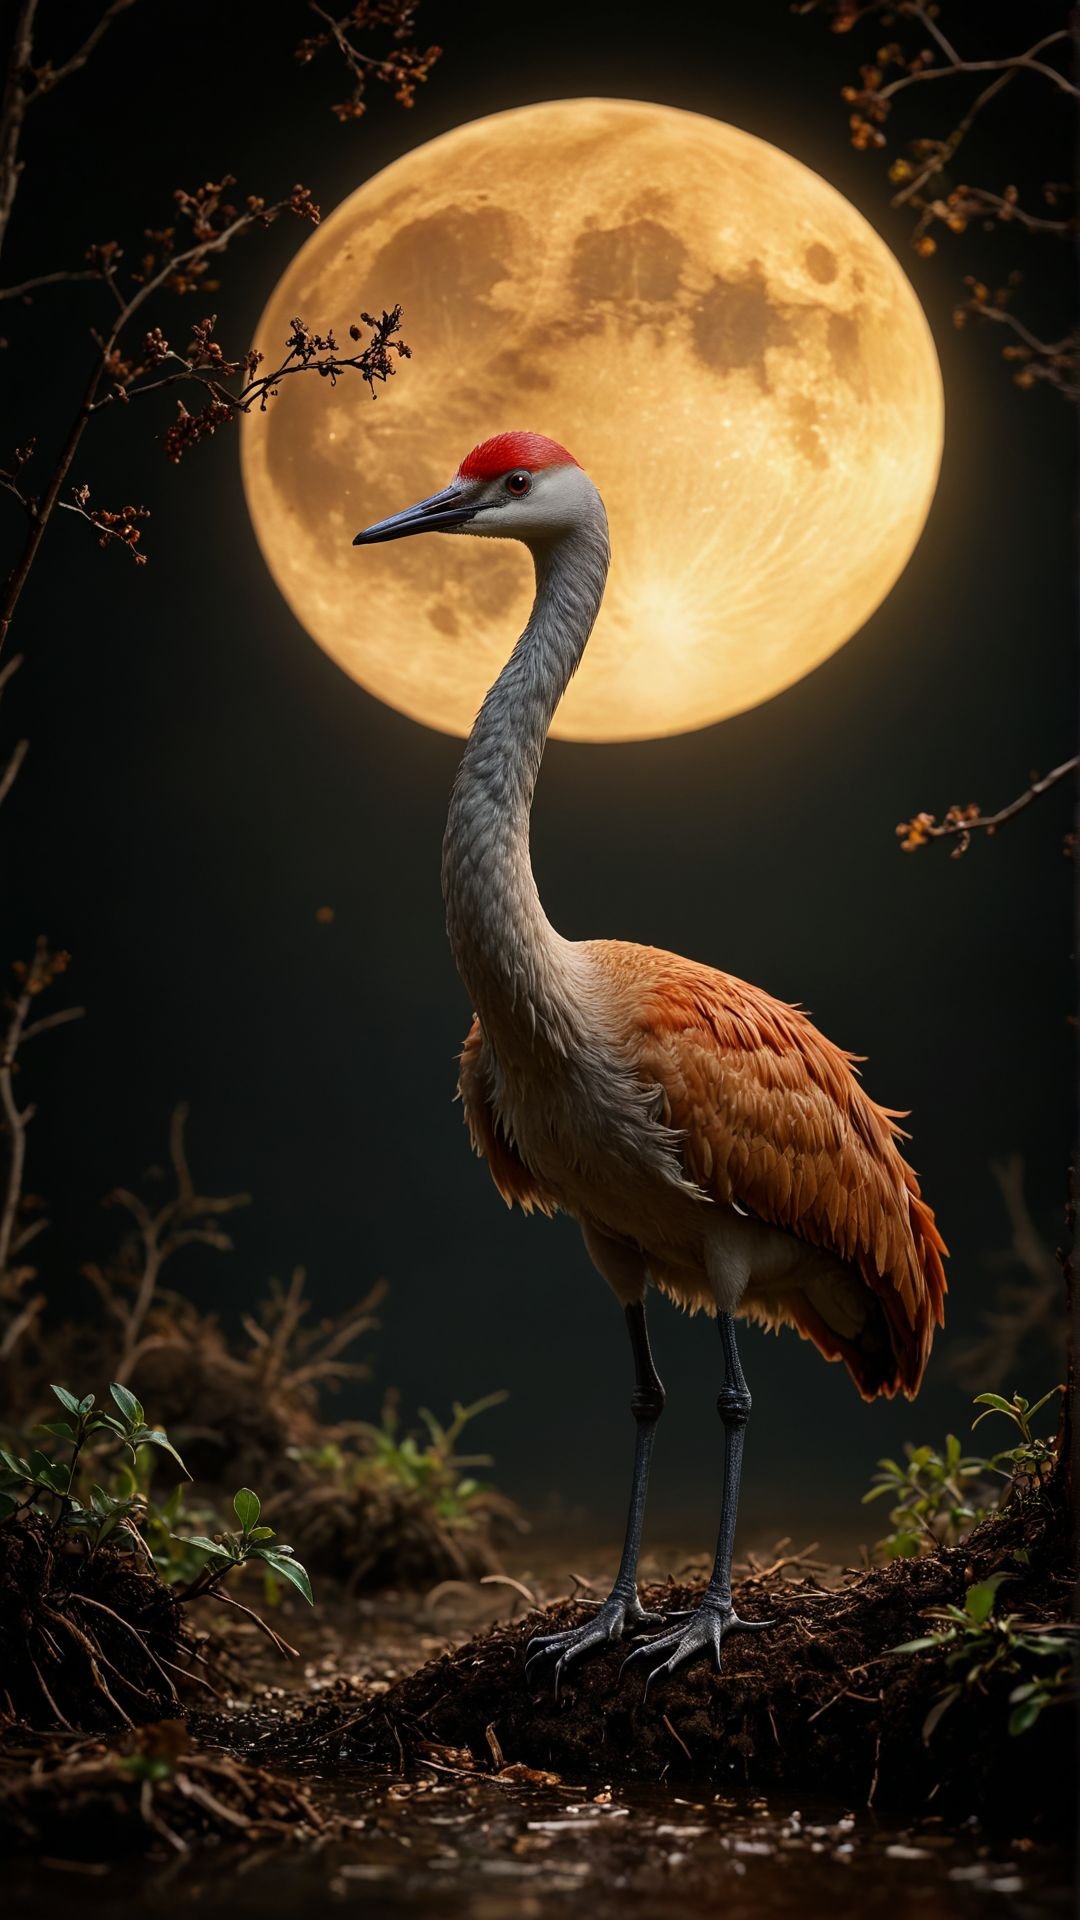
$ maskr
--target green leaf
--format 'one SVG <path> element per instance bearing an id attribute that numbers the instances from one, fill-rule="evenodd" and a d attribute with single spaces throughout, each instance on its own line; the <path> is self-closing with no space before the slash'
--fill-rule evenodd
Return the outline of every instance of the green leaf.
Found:
<path id="1" fill-rule="evenodd" d="M 309 1578 L 304 1567 L 283 1549 L 258 1548 L 252 1556 L 263 1560 L 278 1575 L 292 1584 L 310 1604 L 314 1602 Z"/>
<path id="2" fill-rule="evenodd" d="M 110 1387 L 111 1396 L 130 1428 L 143 1426 L 145 1422 L 144 1410 L 140 1401 L 124 1386 L 118 1383 L 112 1383 Z"/>
<path id="3" fill-rule="evenodd" d="M 0 1523 L 11 1516 L 17 1509 L 17 1502 L 7 1493 L 0 1490 Z"/>
<path id="4" fill-rule="evenodd" d="M 1008 1721 L 1008 1733 L 1013 1737 L 1028 1731 L 1036 1722 L 1046 1702 L 1045 1697 L 1033 1696 L 1012 1709 Z"/>
<path id="5" fill-rule="evenodd" d="M 174 1532 L 170 1537 L 188 1545 L 206 1552 L 211 1555 L 230 1562 L 234 1557 L 228 1548 L 204 1535 L 185 1536 Z"/>
<path id="6" fill-rule="evenodd" d="M 1032 1406 L 1026 1410 L 1029 1423 L 1033 1418 L 1056 1394 L 1060 1394 L 1064 1389 L 1060 1386 L 1055 1385 Z"/>
<path id="7" fill-rule="evenodd" d="M 885 1546 L 888 1557 L 892 1559 L 903 1558 L 918 1558 L 921 1541 L 918 1535 L 911 1532 L 899 1531 L 886 1538 Z"/>
<path id="8" fill-rule="evenodd" d="M 862 1497 L 862 1504 L 868 1504 L 885 1494 L 894 1492 L 895 1488 L 889 1484 L 882 1484 L 871 1487 Z"/>
<path id="9" fill-rule="evenodd" d="M 31 1481 L 34 1476 L 29 1462 L 0 1445 L 0 1460 L 15 1476 L 21 1480 Z"/>
<path id="10" fill-rule="evenodd" d="M 192 1478 L 183 1461 L 163 1430 L 141 1427 L 131 1436 L 135 1446 L 152 1445 L 167 1452 L 175 1461 L 188 1479 Z"/>
<path id="11" fill-rule="evenodd" d="M 963 1690 L 958 1683 L 946 1689 L 939 1697 L 926 1716 L 922 1728 L 922 1740 L 927 1744 L 944 1714 L 960 1695 Z"/>
<path id="12" fill-rule="evenodd" d="M 36 1475 L 37 1480 L 59 1495 L 63 1495 L 68 1492 L 71 1480 L 69 1467 L 63 1463 L 47 1463 L 44 1468 L 39 1468 Z"/>
<path id="13" fill-rule="evenodd" d="M 88 1423 L 86 1432 L 91 1433 L 105 1429 L 122 1438 L 126 1437 L 128 1428 L 113 1415 L 105 1413 L 97 1413 Z"/>
<path id="14" fill-rule="evenodd" d="M 267 1526 L 258 1526 L 251 1529 L 247 1537 L 253 1541 L 260 1541 L 270 1539 L 274 1537 L 274 1529 Z"/>
<path id="15" fill-rule="evenodd" d="M 939 1648 L 955 1637 L 953 1631 L 949 1630 L 940 1634 L 923 1636 L 889 1648 L 887 1652 L 895 1654 L 907 1654 Z"/>
<path id="16" fill-rule="evenodd" d="M 40 1423 L 35 1431 L 45 1432 L 72 1444 L 76 1442 L 78 1437 L 77 1433 L 68 1422 L 58 1421 Z"/>
<path id="17" fill-rule="evenodd" d="M 1004 1414 L 1018 1424 L 1016 1408 L 1000 1395 L 987 1392 L 975 1397 L 973 1404 L 984 1407 L 985 1411 L 972 1422 L 972 1431 L 993 1411 Z"/>
<path id="18" fill-rule="evenodd" d="M 978 1625 L 984 1624 L 990 1617 L 994 1606 L 998 1588 L 1009 1576 L 998 1574 L 968 1588 L 965 1597 L 965 1611 L 969 1620 Z"/>
<path id="19" fill-rule="evenodd" d="M 249 1535 L 258 1522 L 261 1510 L 261 1503 L 257 1495 L 249 1488 L 244 1487 L 237 1491 L 233 1500 L 233 1508 L 245 1535 Z"/>
<path id="20" fill-rule="evenodd" d="M 94 1406 L 96 1397 L 92 1392 L 83 1397 L 78 1406 L 78 1411 L 81 1416 L 86 1415 Z"/>
<path id="21" fill-rule="evenodd" d="M 80 1403 L 70 1391 L 55 1384 L 51 1384 L 51 1390 L 65 1410 L 77 1418 L 82 1411 Z"/>

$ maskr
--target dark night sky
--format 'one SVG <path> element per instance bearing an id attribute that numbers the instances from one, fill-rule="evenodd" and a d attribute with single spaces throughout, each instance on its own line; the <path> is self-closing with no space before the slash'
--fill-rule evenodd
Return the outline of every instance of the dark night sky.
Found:
<path id="1" fill-rule="evenodd" d="M 790 151 L 849 195 L 904 259 L 935 328 L 946 383 L 947 439 L 942 481 L 923 541 L 889 600 L 854 642 L 784 696 L 715 729 L 656 744 L 549 748 L 535 817 L 535 862 L 547 910 L 564 934 L 635 937 L 712 962 L 806 1005 L 833 1038 L 869 1055 L 869 1091 L 914 1113 L 914 1159 L 952 1247 L 952 1328 L 971 1329 L 997 1277 L 986 1259 L 1008 1236 L 989 1161 L 1014 1149 L 1027 1157 L 1032 1211 L 1056 1235 L 1072 1128 L 1070 867 L 1060 853 L 1069 800 L 1062 794 L 962 861 L 896 851 L 892 826 L 915 809 L 973 797 L 995 805 L 1073 750 L 1073 419 L 1056 394 L 1013 389 L 989 340 L 951 328 L 960 276 L 983 260 L 977 235 L 925 264 L 908 252 L 909 221 L 889 210 L 882 162 L 851 151 L 838 94 L 860 51 L 771 0 L 660 30 L 655 8 L 548 5 L 422 6 L 419 31 L 448 49 L 411 115 L 378 95 L 360 126 L 339 127 L 325 108 L 343 89 L 330 61 L 301 73 L 289 55 L 307 24 L 304 7 L 137 6 L 87 73 L 44 107 L 32 131 L 4 279 L 78 260 L 89 239 L 128 238 L 165 219 L 172 188 L 227 170 L 271 197 L 301 178 L 326 210 L 400 152 L 478 114 L 535 100 L 592 93 L 652 99 L 726 118 Z M 458 746 L 385 709 L 344 678 L 295 624 L 256 552 L 228 433 L 172 470 L 153 441 L 171 411 L 110 415 L 77 464 L 101 501 L 147 500 L 146 569 L 97 550 L 78 523 L 58 525 L 18 616 L 27 662 L 3 718 L 34 741 L 6 823 L 3 954 L 21 952 L 40 928 L 74 952 L 71 986 L 88 1019 L 36 1048 L 26 1081 L 37 1102 L 29 1185 L 48 1194 L 57 1225 L 41 1256 L 50 1284 L 80 1301 L 77 1265 L 102 1238 L 98 1198 L 161 1156 L 171 1105 L 190 1100 L 193 1166 L 210 1191 L 253 1190 L 232 1257 L 192 1256 L 189 1285 L 231 1317 L 300 1261 L 320 1310 L 338 1310 L 380 1274 L 392 1283 L 367 1402 L 393 1382 L 410 1408 L 508 1387 L 513 1399 L 486 1428 L 510 1491 L 588 1506 L 613 1534 L 630 1458 L 629 1361 L 618 1311 L 584 1258 L 573 1226 L 510 1216 L 469 1154 L 451 1088 L 468 1007 L 445 945 L 438 877 L 440 833 Z M 942 1342 L 917 1409 L 862 1406 L 845 1376 L 795 1339 L 746 1333 L 745 1362 L 756 1400 L 744 1494 L 745 1538 L 861 1521 L 855 1499 L 879 1453 L 967 1421 Z M 690 1514 L 702 1544 L 713 1533 L 718 1359 L 713 1329 L 657 1303 L 653 1335 L 670 1397 L 655 1479 L 654 1536 Z M 80 384 L 85 322 L 76 289 L 8 319 L 8 439 L 57 434 Z M 989 186 L 1017 177 L 1016 154 L 1048 142 L 1047 173 L 1066 176 L 1066 110 L 1024 84 L 975 157 Z M 301 230 L 283 223 L 227 260 L 217 306 L 222 339 L 242 347 Z M 1060 7 L 958 8 L 956 28 L 1012 50 Z M 1071 298 L 1035 243 L 1016 236 L 1006 257 L 1027 267 L 1052 325 Z M 394 287 L 358 287 L 357 306 L 392 303 Z M 1037 1359 L 1028 1392 L 1050 1384 Z"/>

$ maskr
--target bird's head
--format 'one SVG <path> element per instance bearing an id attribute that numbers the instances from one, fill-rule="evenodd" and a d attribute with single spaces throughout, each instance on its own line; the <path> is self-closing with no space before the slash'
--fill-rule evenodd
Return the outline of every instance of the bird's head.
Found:
<path id="1" fill-rule="evenodd" d="M 568 533 L 599 508 L 599 494 L 574 457 L 556 441 L 532 432 L 507 432 L 483 442 L 465 457 L 448 487 L 430 497 L 371 526 L 355 536 L 354 545 L 372 545 L 431 531 L 517 539 L 534 546 Z"/>

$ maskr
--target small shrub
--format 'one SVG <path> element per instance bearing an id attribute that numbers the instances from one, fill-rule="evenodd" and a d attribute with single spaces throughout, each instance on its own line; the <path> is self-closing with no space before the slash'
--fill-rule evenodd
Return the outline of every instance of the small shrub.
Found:
<path id="1" fill-rule="evenodd" d="M 458 1452 L 461 1436 L 473 1420 L 507 1398 L 500 1391 L 467 1406 L 455 1403 L 448 1424 L 423 1409 L 421 1432 L 402 1429 L 396 1396 L 387 1396 L 379 1423 L 354 1423 L 320 1446 L 291 1450 L 300 1475 L 296 1486 L 273 1502 L 306 1554 L 320 1568 L 347 1579 L 350 1585 L 423 1584 L 446 1578 L 466 1578 L 497 1570 L 495 1535 L 521 1525 L 512 1503 L 476 1475 L 492 1463 L 490 1455 Z"/>
<path id="2" fill-rule="evenodd" d="M 178 1711 L 177 1679 L 185 1674 L 181 1659 L 192 1643 L 185 1637 L 184 1606 L 202 1598 L 239 1606 L 223 1589 L 226 1578 L 250 1562 L 312 1599 L 306 1569 L 260 1520 L 260 1502 L 249 1488 L 240 1489 L 232 1504 L 238 1527 L 209 1535 L 178 1536 L 180 1489 L 156 1506 L 151 1493 L 152 1459 L 163 1454 L 187 1473 L 165 1430 L 147 1423 L 143 1407 L 129 1388 L 113 1383 L 110 1409 L 57 1385 L 52 1390 L 66 1418 L 42 1423 L 43 1446 L 0 1447 L 0 1668 L 9 1711 L 37 1725 L 89 1728 L 151 1720 Z M 272 1628 L 251 1614 L 280 1650 L 291 1651 Z"/>
<path id="3" fill-rule="evenodd" d="M 992 1392 L 979 1394 L 973 1403 L 985 1410 L 976 1417 L 972 1430 L 993 1413 L 1010 1418 L 1020 1435 L 1019 1444 L 989 1456 L 963 1454 L 958 1437 L 949 1434 L 942 1452 L 927 1445 L 906 1445 L 904 1464 L 888 1458 L 880 1460 L 870 1488 L 863 1498 L 863 1505 L 891 1495 L 894 1500 L 889 1516 L 893 1529 L 875 1544 L 880 1555 L 887 1559 L 912 1556 L 961 1543 L 975 1526 L 1000 1509 L 1017 1488 L 1028 1496 L 1039 1496 L 1057 1457 L 1053 1441 L 1033 1435 L 1031 1423 L 1062 1389 L 1053 1388 L 1033 1405 L 1016 1392 L 1010 1401 Z"/>
<path id="4" fill-rule="evenodd" d="M 1048 1707 L 1063 1702 L 1072 1692 L 1071 1652 L 1075 1649 L 1075 1630 L 1067 1625 L 1046 1627 L 1023 1622 L 1015 1615 L 995 1613 L 998 1590 L 1012 1575 L 1000 1572 L 966 1588 L 964 1606 L 949 1605 L 929 1610 L 926 1618 L 941 1623 L 931 1632 L 890 1649 L 897 1656 L 944 1652 L 946 1669 L 954 1676 L 938 1695 L 923 1723 L 922 1738 L 927 1743 L 946 1712 L 960 1699 L 976 1690 L 985 1693 L 993 1681 L 1006 1677 L 1014 1682 L 1008 1693 L 1008 1731 L 1013 1737 L 1029 1730 Z"/>

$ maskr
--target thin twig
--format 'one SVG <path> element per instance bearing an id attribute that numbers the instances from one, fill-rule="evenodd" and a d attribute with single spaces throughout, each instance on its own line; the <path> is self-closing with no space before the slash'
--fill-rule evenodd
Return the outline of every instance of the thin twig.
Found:
<path id="1" fill-rule="evenodd" d="M 52 951 L 43 935 L 38 937 L 31 961 L 16 968 L 19 990 L 6 998 L 8 1021 L 0 1047 L 0 1115 L 6 1140 L 6 1164 L 0 1208 L 0 1279 L 10 1287 L 30 1275 L 12 1275 L 11 1266 L 18 1212 L 22 1195 L 26 1148 L 26 1132 L 35 1110 L 32 1102 L 20 1107 L 15 1086 L 19 1050 L 27 1034 L 28 1016 L 39 994 L 47 989 L 66 967 L 68 955 Z M 78 1018 L 82 1010 L 71 1009 L 70 1018 Z"/>
<path id="2" fill-rule="evenodd" d="M 84 67 L 117 16 L 134 6 L 136 0 L 112 0 L 81 44 L 55 67 L 48 63 L 35 70 L 33 66 L 33 36 L 38 0 L 23 0 L 12 37 L 0 111 L 0 250 L 5 238 L 23 168 L 18 156 L 27 111 L 64 81 Z"/>
<path id="3" fill-rule="evenodd" d="M 1024 811 L 1039 798 L 1080 769 L 1080 754 L 1062 763 L 1045 776 L 1036 780 L 1019 796 L 993 814 L 983 815 L 974 803 L 966 807 L 952 806 L 940 822 L 931 814 L 923 812 L 897 826 L 896 832 L 904 852 L 916 851 L 930 840 L 951 838 L 957 841 L 952 857 L 957 858 L 967 851 L 973 834 L 982 831 L 990 838 L 1004 825 Z"/>

